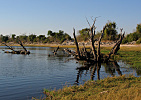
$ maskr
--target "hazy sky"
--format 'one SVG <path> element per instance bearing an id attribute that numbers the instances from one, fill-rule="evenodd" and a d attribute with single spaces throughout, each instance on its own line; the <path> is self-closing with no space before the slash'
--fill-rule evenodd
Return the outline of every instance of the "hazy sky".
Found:
<path id="1" fill-rule="evenodd" d="M 74 27 L 77 31 L 84 28 L 89 27 L 89 25 L 88 25 L 85 17 L 87 17 L 90 23 L 92 24 L 91 16 L 95 17 L 100 16 L 102 16 L 97 19 L 96 23 L 97 31 L 100 31 L 103 27 L 108 21 L 109 20 L 113 22 L 114 21 L 116 22 L 118 29 L 117 28 L 118 32 L 122 27 L 127 33 L 129 33 L 133 32 L 136 28 L 137 24 L 141 24 L 141 0 L 0 0 L 0 34 L 7 35 L 13 34 L 13 33 L 17 35 L 21 35 L 26 33 L 26 35 L 33 34 L 40 35 L 38 34 L 46 35 L 48 31 L 49 30 L 53 30 L 51 31 L 57 32 L 60 30 L 62 30 L 72 36 L 73 28 Z"/>

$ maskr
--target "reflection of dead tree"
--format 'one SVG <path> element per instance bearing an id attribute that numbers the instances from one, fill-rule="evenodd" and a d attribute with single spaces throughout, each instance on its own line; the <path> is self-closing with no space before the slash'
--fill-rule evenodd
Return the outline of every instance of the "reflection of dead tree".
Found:
<path id="1" fill-rule="evenodd" d="M 120 67 L 117 62 L 115 62 L 114 60 L 113 65 L 120 76 L 122 76 L 122 72 L 120 71 Z"/>
<path id="2" fill-rule="evenodd" d="M 90 66 L 91 65 L 86 66 L 83 66 L 75 69 L 78 70 L 77 77 L 76 81 L 74 82 L 79 83 L 79 78 L 83 72 L 85 70 L 89 70 Z"/>
<path id="3" fill-rule="evenodd" d="M 75 54 L 70 52 L 70 54 L 72 54 L 75 58 L 79 60 L 83 60 L 94 63 L 99 62 L 108 62 L 111 56 L 112 55 L 116 54 L 120 48 L 120 43 L 121 45 L 122 40 L 124 37 L 125 31 L 122 35 L 122 28 L 121 31 L 121 35 L 119 39 L 111 50 L 109 54 L 107 55 L 102 55 L 100 51 L 100 46 L 101 40 L 104 34 L 104 30 L 108 27 L 104 26 L 102 32 L 102 33 L 98 40 L 98 44 L 97 51 L 95 45 L 94 46 L 95 41 L 94 39 L 95 33 L 96 26 L 95 28 L 96 17 L 94 21 L 93 19 L 93 23 L 91 27 L 90 25 L 87 19 L 86 19 L 90 27 L 89 31 L 91 38 L 90 37 L 91 43 L 91 47 L 92 51 L 87 51 L 87 48 L 86 50 L 84 43 L 83 45 L 84 49 L 83 47 L 80 51 L 79 47 L 75 34 L 75 29 L 72 30 L 74 31 L 73 34 L 75 42 L 76 48 L 77 49 Z M 71 50 L 66 49 L 68 50 L 64 50 L 68 52 Z"/>
<path id="4" fill-rule="evenodd" d="M 100 80 L 100 75 L 101 63 L 95 63 L 94 65 L 88 64 L 85 66 L 80 67 L 75 70 L 78 70 L 77 77 L 75 82 L 78 83 L 79 83 L 79 79 L 82 75 L 84 70 L 88 71 L 89 70 L 91 75 L 90 76 L 91 80 L 94 80 L 95 74 L 97 71 L 97 79 Z M 104 66 L 109 69 L 105 70 L 106 71 L 111 74 L 112 78 L 114 75 L 115 71 L 115 69 L 120 76 L 122 75 L 122 72 L 120 71 L 120 67 L 116 61 L 111 62 L 107 63 L 104 65 Z"/>
<path id="5" fill-rule="evenodd" d="M 94 80 L 95 72 L 97 67 L 95 63 L 91 76 L 91 80 Z"/>
<path id="6" fill-rule="evenodd" d="M 116 76 L 114 75 L 116 74 L 114 74 L 116 70 L 118 74 L 118 75 L 122 76 L 122 72 L 120 71 L 120 67 L 116 61 L 112 61 L 112 62 L 109 63 L 109 61 L 106 65 L 106 68 L 107 72 L 111 74 L 112 77 Z"/>
<path id="7" fill-rule="evenodd" d="M 94 66 L 93 70 L 91 74 L 91 80 L 94 80 L 94 78 L 96 70 L 97 68 L 97 77 L 99 81 L 100 79 L 100 73 L 101 63 L 96 63 Z"/>

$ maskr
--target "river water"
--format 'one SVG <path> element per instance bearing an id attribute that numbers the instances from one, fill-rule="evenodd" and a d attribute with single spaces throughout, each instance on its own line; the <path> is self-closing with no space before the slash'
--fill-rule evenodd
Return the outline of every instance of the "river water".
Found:
<path id="1" fill-rule="evenodd" d="M 129 68 L 129 65 L 128 65 L 121 61 L 106 65 L 104 64 L 99 65 L 101 66 L 88 66 L 81 64 L 83 63 L 78 63 L 72 56 L 68 56 L 68 54 L 64 54 L 64 53 L 60 48 L 56 56 L 52 56 L 52 52 L 55 48 L 47 47 L 27 47 L 27 48 L 31 53 L 30 55 L 10 54 L 4 53 L 3 48 L 5 51 L 6 46 L 1 46 L 0 49 L 0 100 L 31 100 L 33 96 L 34 97 L 39 98 L 42 96 L 44 96 L 43 92 L 44 88 L 49 89 L 58 89 L 64 87 L 62 86 L 71 85 L 76 85 L 82 84 L 86 81 L 91 79 L 95 80 L 100 79 L 102 79 L 109 76 L 110 77 L 115 75 L 117 76 L 125 74 L 132 74 L 136 76 L 140 76 L 135 69 Z M 23 48 L 18 47 L 13 48 L 18 50 Z M 48 56 L 49 53 L 51 56 Z"/>

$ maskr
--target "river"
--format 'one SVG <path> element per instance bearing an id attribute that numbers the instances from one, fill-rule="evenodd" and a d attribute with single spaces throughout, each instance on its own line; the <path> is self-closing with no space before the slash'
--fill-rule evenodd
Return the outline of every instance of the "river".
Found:
<path id="1" fill-rule="evenodd" d="M 78 63 L 72 56 L 68 56 L 68 54 L 64 54 L 62 50 L 60 48 L 56 56 L 48 56 L 48 54 L 52 55 L 52 51 L 55 49 L 51 47 L 27 47 L 27 48 L 31 53 L 30 55 L 10 54 L 4 53 L 3 48 L 5 51 L 6 46 L 1 46 L 0 49 L 0 100 L 31 100 L 33 96 L 34 97 L 39 98 L 42 96 L 44 96 L 43 92 L 44 88 L 49 89 L 57 89 L 61 88 L 66 85 L 76 85 L 82 84 L 86 81 L 91 79 L 95 80 L 100 79 L 102 79 L 109 76 L 110 77 L 115 75 L 117 76 L 125 74 L 132 74 L 136 76 L 140 76 L 136 71 L 136 70 L 128 67 L 130 66 L 121 61 L 117 62 L 115 62 L 116 66 L 115 68 L 114 64 L 112 64 L 107 65 L 101 64 L 99 69 L 97 66 L 97 70 L 94 66 L 86 66 L 81 64 L 83 63 Z M 16 46 L 13 48 L 18 50 L 23 48 L 20 47 L 16 47 Z"/>

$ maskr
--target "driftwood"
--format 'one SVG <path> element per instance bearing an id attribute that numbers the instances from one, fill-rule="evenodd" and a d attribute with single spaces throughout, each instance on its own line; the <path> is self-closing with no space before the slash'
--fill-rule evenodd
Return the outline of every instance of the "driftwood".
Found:
<path id="1" fill-rule="evenodd" d="M 76 59 L 77 56 L 75 52 L 73 52 L 67 48 L 65 49 L 64 50 L 64 51 L 71 55 L 73 55 Z"/>
<path id="2" fill-rule="evenodd" d="M 27 51 L 25 47 L 23 45 L 21 41 L 19 39 L 20 43 L 19 43 L 23 48 L 25 50 L 18 50 L 18 51 L 13 49 L 12 47 L 7 45 L 6 43 L 1 43 L 8 47 L 8 49 L 13 50 L 11 52 L 9 51 L 5 51 L 5 53 L 20 54 L 30 54 L 30 51 Z"/>

